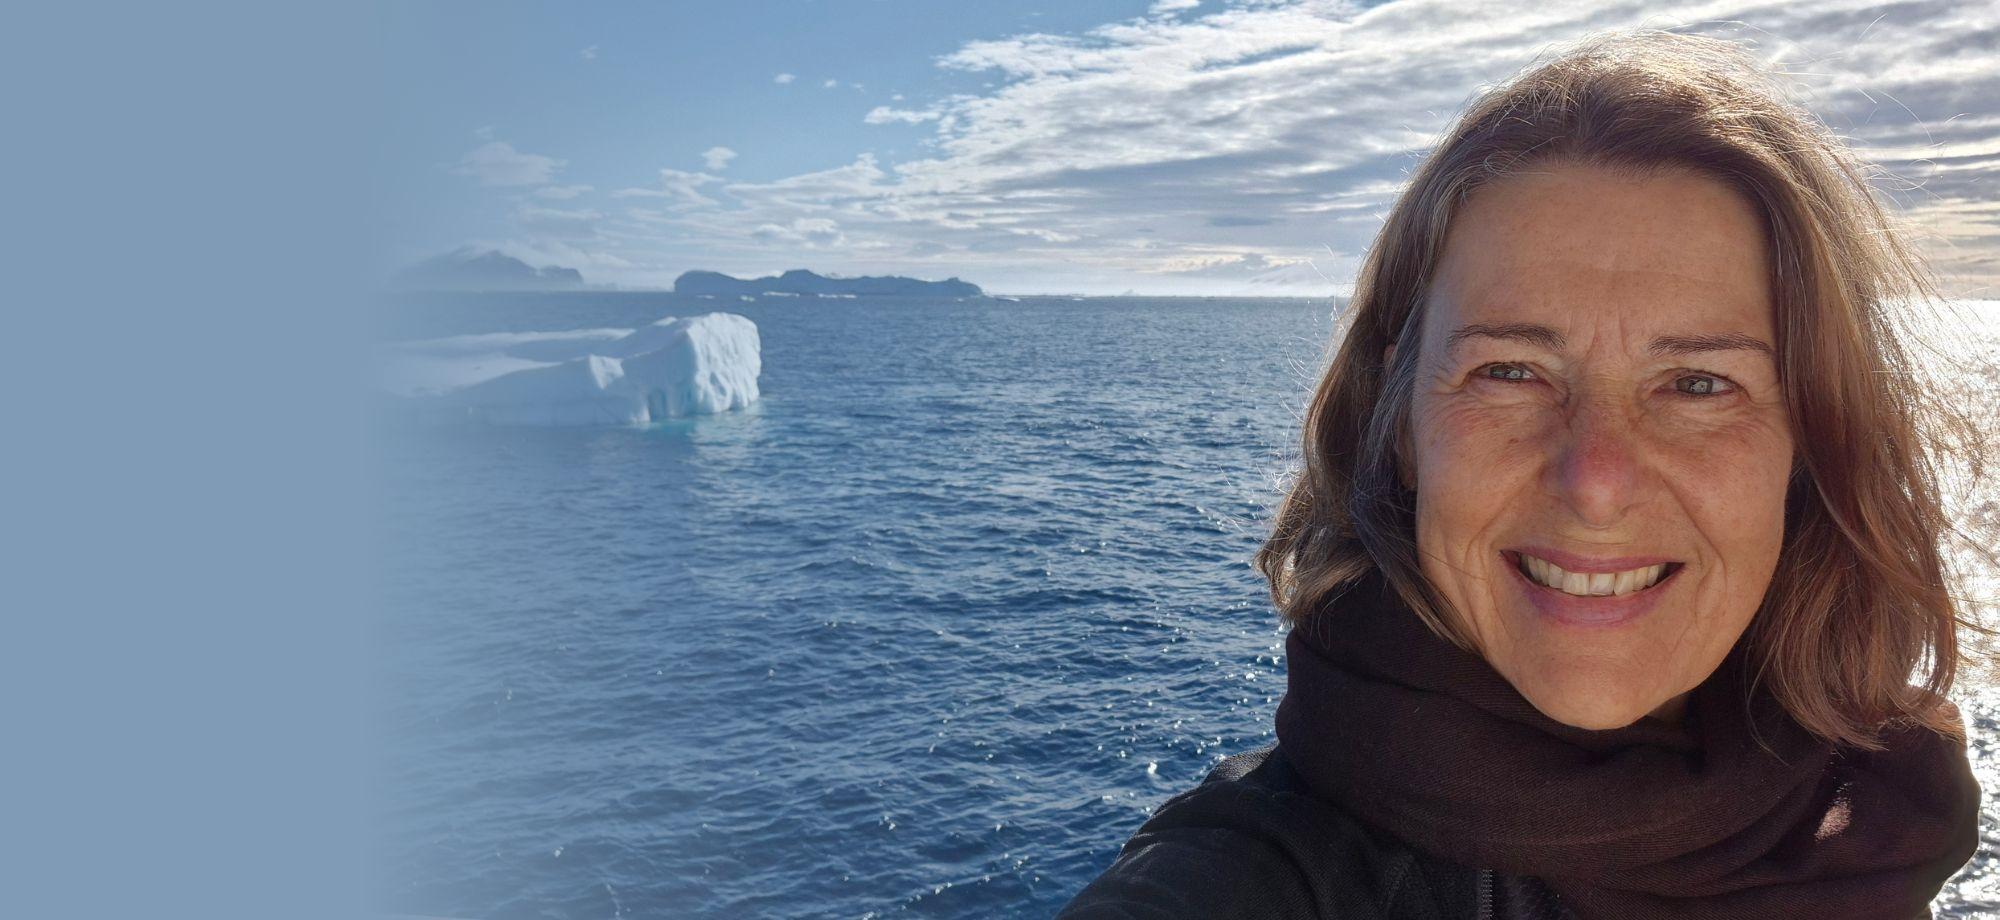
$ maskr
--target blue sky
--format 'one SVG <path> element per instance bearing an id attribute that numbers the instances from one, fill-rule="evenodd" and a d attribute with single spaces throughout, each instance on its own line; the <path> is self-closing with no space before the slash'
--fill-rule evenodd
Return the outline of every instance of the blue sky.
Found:
<path id="1" fill-rule="evenodd" d="M 406 3 L 383 11 L 381 76 L 388 92 L 378 152 L 381 271 L 461 247 L 495 248 L 535 264 L 575 267 L 593 284 L 659 288 L 696 267 L 751 276 L 802 267 L 828 273 L 965 277 L 995 292 L 1324 295 L 1343 292 L 1403 178 L 1455 112 L 1478 91 L 1591 30 L 1622 27 L 1677 28 L 1744 41 L 1790 76 L 1796 96 L 1885 171 L 1877 185 L 1923 232 L 1919 242 L 1957 295 L 2000 297 L 2000 54 L 2000 3 L 1777 3 L 1731 0 L 1677 8 L 1655 2 L 1509 5 L 1413 0 L 1366 5 L 1315 0 L 1066 0 L 1062 3 L 887 0 L 738 0 L 624 5 Z"/>

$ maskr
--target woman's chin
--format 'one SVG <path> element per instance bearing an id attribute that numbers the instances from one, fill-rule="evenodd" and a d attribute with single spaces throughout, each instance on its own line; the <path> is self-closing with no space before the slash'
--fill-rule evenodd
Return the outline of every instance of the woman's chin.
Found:
<path id="1" fill-rule="evenodd" d="M 1627 628 L 1576 630 L 1552 622 L 1517 597 L 1504 607 L 1513 627 L 1498 632 L 1515 640 L 1502 652 L 1496 669 L 1540 712 L 1559 723 L 1587 730 L 1609 730 L 1629 726 L 1664 705 L 1668 697 L 1634 683 L 1634 677 L 1657 677 L 1667 662 L 1650 639 L 1650 630 L 1636 627 L 1660 625 L 1679 613 L 1672 609 L 1657 611 L 1649 623 L 1626 623 Z"/>
<path id="2" fill-rule="evenodd" d="M 1545 687 L 1531 684 L 1521 692 L 1535 708 L 1553 721 L 1579 729 L 1599 731 L 1619 729 L 1632 725 L 1659 707 L 1665 700 L 1651 700 L 1596 686 L 1569 686 Z M 1521 688 L 1521 682 L 1515 681 L 1517 688 Z"/>

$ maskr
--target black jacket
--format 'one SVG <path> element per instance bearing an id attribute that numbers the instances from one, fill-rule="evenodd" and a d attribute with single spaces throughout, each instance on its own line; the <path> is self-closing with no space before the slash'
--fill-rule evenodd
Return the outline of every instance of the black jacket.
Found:
<path id="1" fill-rule="evenodd" d="M 1312 795 L 1274 743 L 1225 758 L 1200 784 L 1167 800 L 1126 843 L 1114 863 L 1065 905 L 1057 920 L 1121 920 L 1141 918 L 1326 918 L 1330 920 L 1575 920 L 1551 891 L 1534 878 L 1470 867 L 1424 853 L 1362 824 L 1346 812 Z"/>

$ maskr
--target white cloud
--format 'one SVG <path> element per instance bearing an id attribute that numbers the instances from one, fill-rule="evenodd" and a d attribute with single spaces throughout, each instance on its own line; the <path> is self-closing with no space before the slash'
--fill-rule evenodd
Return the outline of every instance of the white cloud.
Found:
<path id="1" fill-rule="evenodd" d="M 918 111 L 878 106 L 864 116 L 864 123 L 876 125 L 901 122 L 914 124 L 938 119 L 941 113 L 935 109 Z"/>
<path id="2" fill-rule="evenodd" d="M 998 290 L 1009 276 L 1033 287 L 1110 288 L 1173 278 L 1176 291 L 1262 284 L 1320 293 L 1346 283 L 1396 193 L 1446 124 L 1474 94 L 1586 34 L 1613 27 L 1673 28 L 1742 41 L 1797 83 L 1800 100 L 1904 183 L 1907 208 L 1950 229 L 1967 265 L 1986 265 L 2000 283 L 2000 209 L 1981 206 L 2000 182 L 2000 121 L 1990 101 L 2000 97 L 2000 60 L 1989 52 L 1999 1 L 1928 7 L 1839 0 L 1804 5 L 1731 0 L 1664 6 L 1654 0 L 1554 1 L 1522 8 L 1446 0 L 1403 0 L 1362 10 L 1343 0 L 1207 4 L 1199 17 L 1163 16 L 1195 5 L 1171 0 L 1153 5 L 1154 18 L 1135 18 L 1074 35 L 1031 33 L 967 43 L 938 60 L 947 69 L 989 76 L 995 85 L 976 93 L 872 109 L 868 124 L 929 124 L 932 130 L 918 158 L 892 163 L 861 153 L 845 164 L 768 182 L 725 182 L 711 174 L 663 170 L 660 186 L 617 193 L 664 200 L 668 207 L 635 218 L 627 259 L 688 239 L 702 239 L 706 260 L 763 264 L 793 245 L 835 246 L 848 261 L 826 269 L 894 270 L 939 265 Z"/>
<path id="3" fill-rule="evenodd" d="M 773 82 L 780 85 L 793 83 L 797 76 L 791 73 L 778 73 L 773 77 Z"/>
<path id="4" fill-rule="evenodd" d="M 837 210 L 885 198 L 894 191 L 881 182 L 887 176 L 878 166 L 873 154 L 862 154 L 849 165 L 762 183 L 738 182 L 723 186 L 726 192 L 752 209 Z"/>
<path id="5" fill-rule="evenodd" d="M 788 225 L 764 224 L 752 230 L 752 237 L 761 241 L 792 243 L 814 248 L 839 245 L 845 241 L 836 222 L 825 218 L 797 218 Z"/>
<path id="6" fill-rule="evenodd" d="M 580 53 L 582 59 L 586 61 L 593 61 L 597 59 L 598 45 L 592 45 L 583 49 Z"/>
<path id="7" fill-rule="evenodd" d="M 719 171 L 725 169 L 728 163 L 737 156 L 737 153 L 728 147 L 718 146 L 709 149 L 702 154 L 707 169 Z"/>
<path id="8" fill-rule="evenodd" d="M 1148 10 L 1149 15 L 1158 16 L 1196 8 L 1200 6 L 1201 0 L 1156 0 Z"/>
<path id="9" fill-rule="evenodd" d="M 830 89 L 835 88 L 839 85 L 839 81 L 835 79 L 829 78 L 822 83 L 822 88 Z"/>
<path id="10" fill-rule="evenodd" d="M 668 208 L 682 209 L 716 206 L 718 202 L 699 191 L 702 186 L 720 181 L 719 177 L 704 173 L 694 173 L 671 169 L 660 169 L 660 186 L 653 188 L 627 188 L 612 193 L 615 198 L 663 198 Z"/>
<path id="11" fill-rule="evenodd" d="M 584 193 L 591 191 L 593 187 L 588 185 L 568 185 L 564 186 L 546 186 L 535 190 L 534 195 L 540 198 L 552 200 L 567 200 L 575 198 Z"/>
<path id="12" fill-rule="evenodd" d="M 476 178 L 483 185 L 504 187 L 546 184 L 567 161 L 550 157 L 520 152 L 504 141 L 491 141 L 463 155 L 454 172 Z"/>

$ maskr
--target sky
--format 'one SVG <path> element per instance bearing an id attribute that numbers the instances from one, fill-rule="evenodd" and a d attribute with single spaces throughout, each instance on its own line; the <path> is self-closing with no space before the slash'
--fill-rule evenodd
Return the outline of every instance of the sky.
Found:
<path id="1" fill-rule="evenodd" d="M 1793 95 L 1875 167 L 1871 182 L 1916 231 L 1915 243 L 1954 297 L 2000 297 L 2000 2 L 1541 2 L 1529 5 L 1433 0 L 1358 3 L 1324 0 L 737 0 L 617 5 L 414 3 L 383 5 L 379 75 L 388 91 L 375 157 L 379 273 L 457 249 L 498 250 L 534 265 L 577 268 L 592 285 L 667 289 L 681 272 L 700 268 L 751 277 L 802 268 L 835 275 L 889 274 L 970 280 L 994 294 L 1343 295 L 1396 193 L 1451 119 L 1482 91 L 1591 32 L 1620 28 L 1671 29 L 1737 40 L 1783 75 Z"/>

